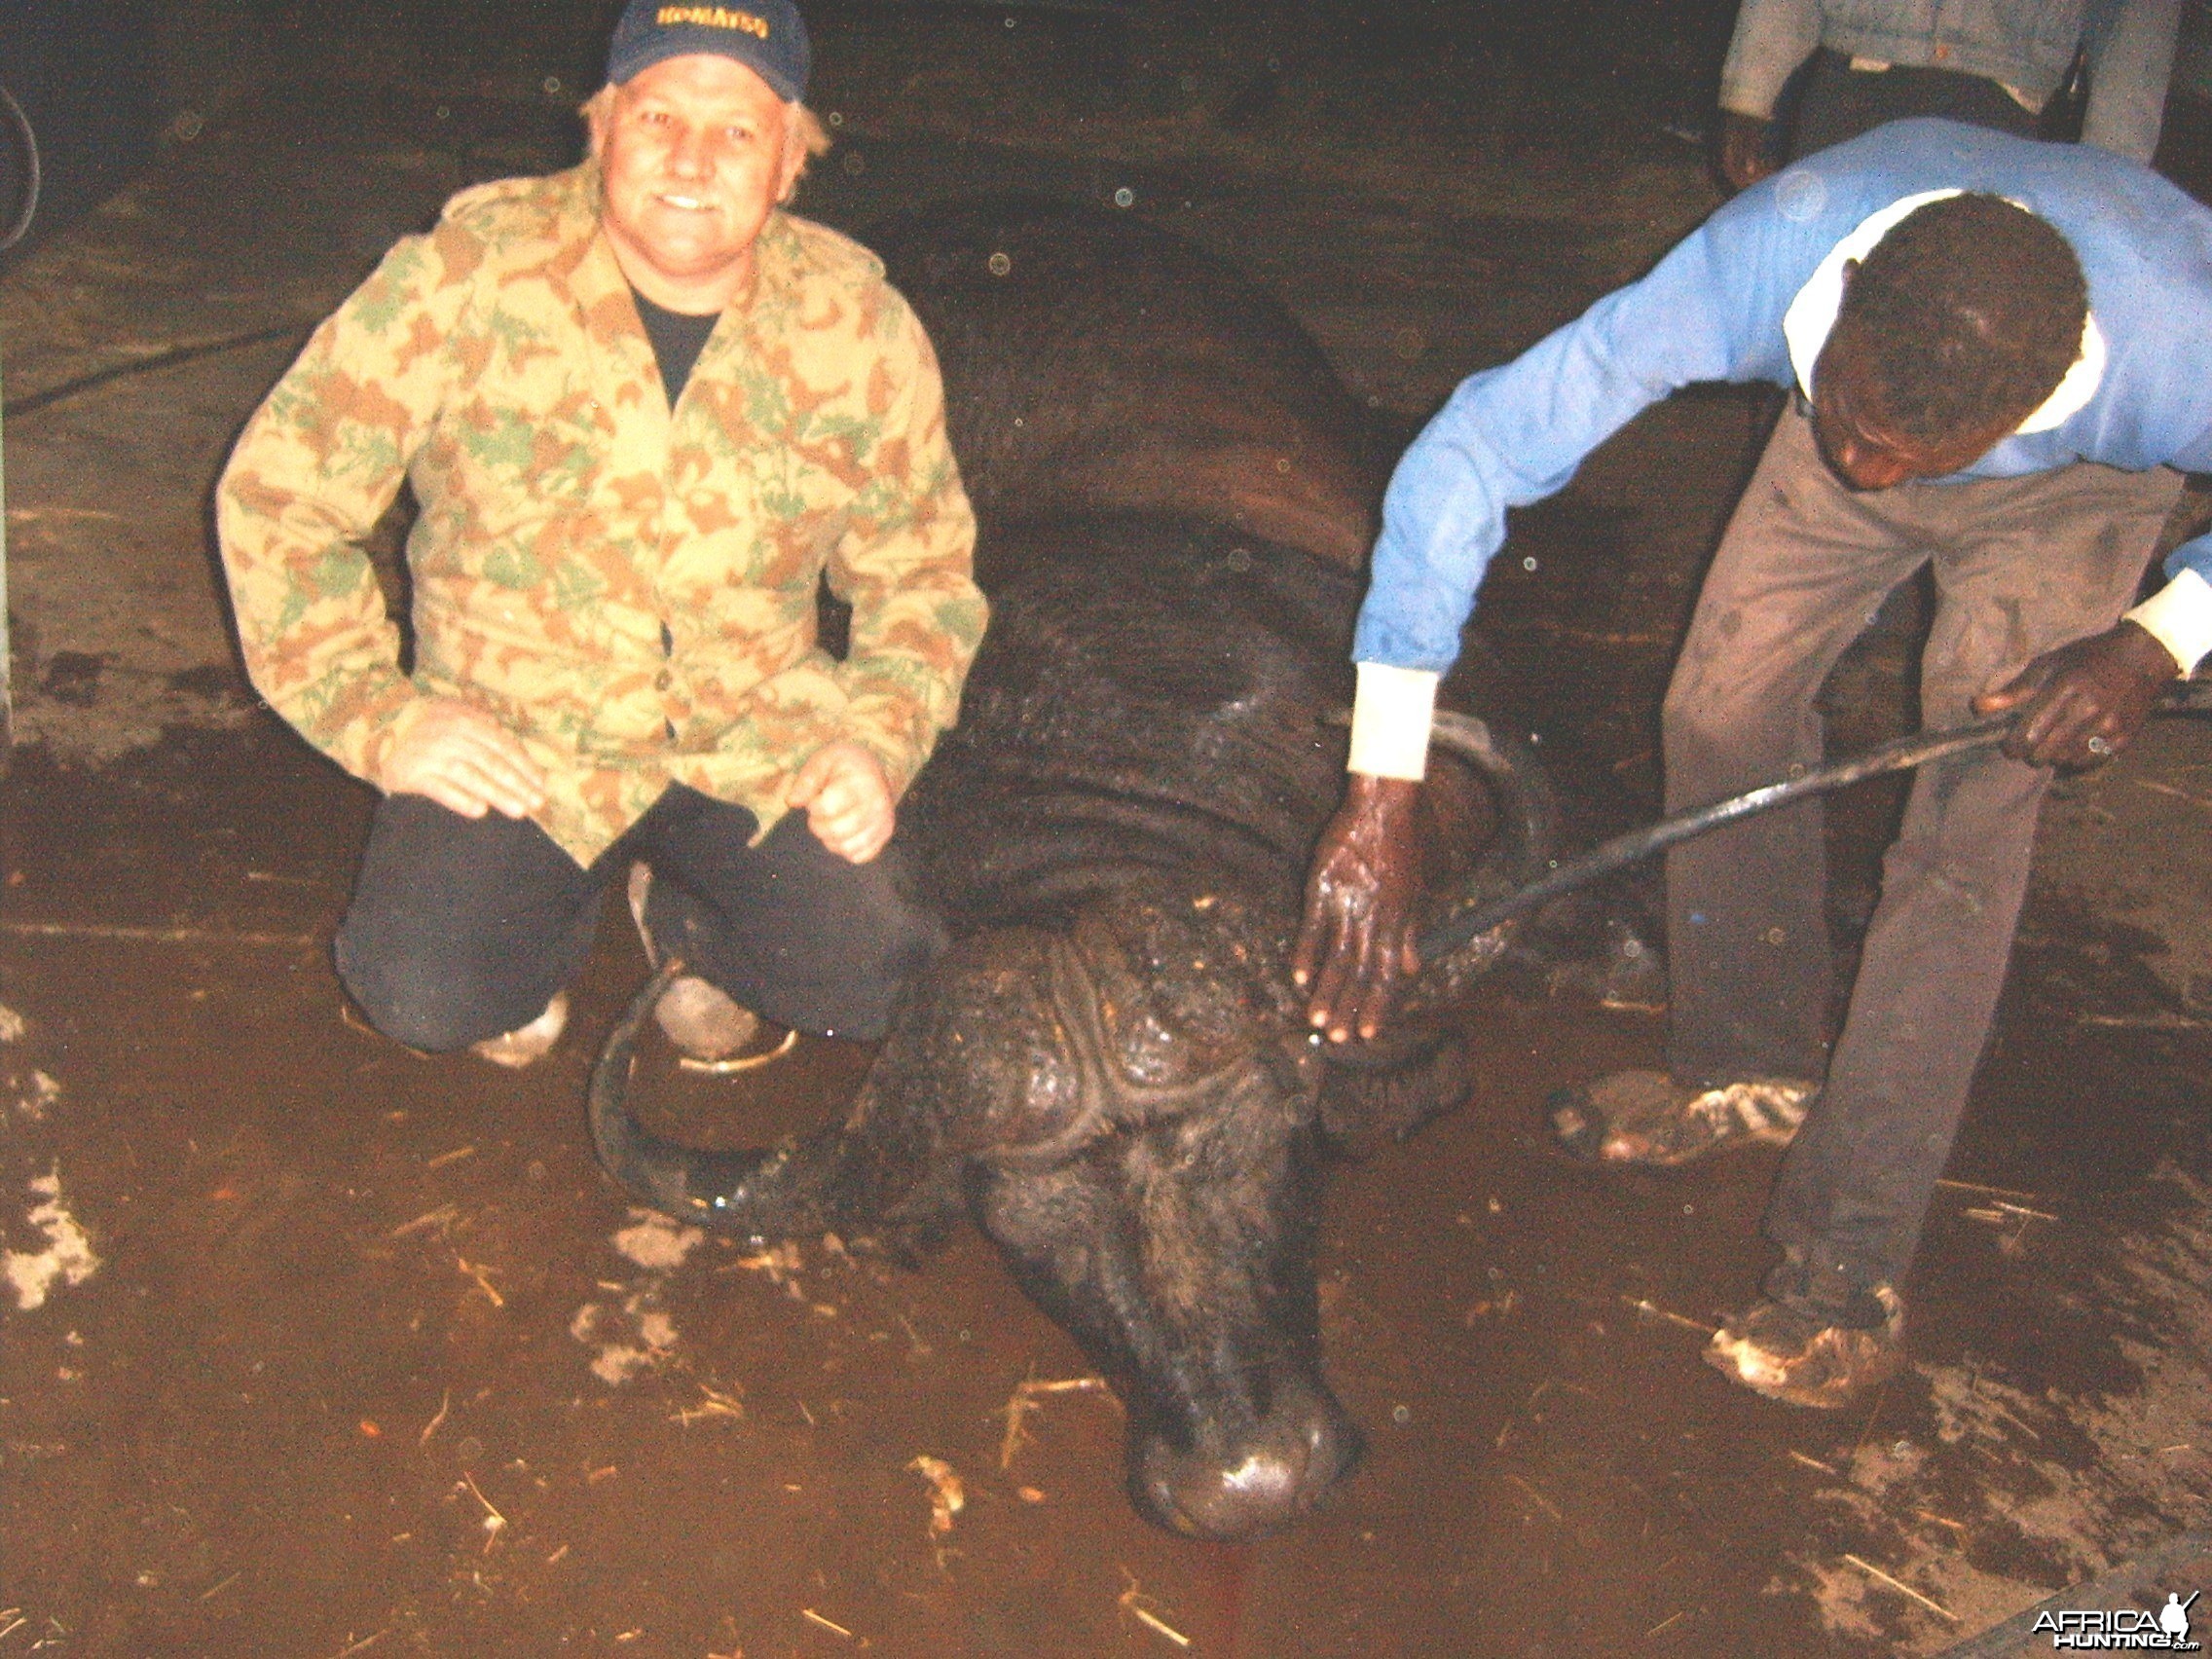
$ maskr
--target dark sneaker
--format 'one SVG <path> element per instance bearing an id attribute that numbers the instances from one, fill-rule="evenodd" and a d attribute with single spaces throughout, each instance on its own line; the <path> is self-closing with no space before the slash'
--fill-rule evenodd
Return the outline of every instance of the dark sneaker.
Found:
<path id="1" fill-rule="evenodd" d="M 1592 1085 L 1555 1090 L 1546 1103 L 1551 1124 L 1564 1149 L 1585 1161 L 1663 1166 L 1679 1165 L 1737 1145 L 1786 1145 L 1795 1133 L 1819 1086 L 1801 1079 L 1756 1076 L 1706 1088 L 1680 1084 L 1662 1071 L 1631 1070 L 1611 1074 Z"/>
<path id="2" fill-rule="evenodd" d="M 654 1017 L 661 1030 L 685 1057 L 705 1063 L 721 1062 L 738 1053 L 759 1033 L 760 1018 L 708 980 L 695 975 L 682 975 L 671 981 L 654 1008 Z M 649 964 L 657 971 L 662 960 L 645 921 L 651 879 L 650 867 L 642 862 L 633 864 L 627 889 L 629 908 Z"/>
<path id="3" fill-rule="evenodd" d="M 519 1069 L 532 1064 L 551 1050 L 564 1030 L 570 1008 L 568 993 L 564 990 L 555 994 L 542 1014 L 525 1026 L 499 1036 L 478 1041 L 470 1046 L 470 1052 L 492 1063 L 510 1069 Z"/>
<path id="4" fill-rule="evenodd" d="M 1827 1410 L 1843 1406 L 1864 1388 L 1892 1378 L 1904 1365 L 1904 1305 L 1897 1292 L 1887 1284 L 1860 1291 L 1840 1307 L 1793 1298 L 1764 1298 L 1726 1322 L 1704 1350 L 1707 1363 L 1756 1393 L 1788 1404 Z"/>

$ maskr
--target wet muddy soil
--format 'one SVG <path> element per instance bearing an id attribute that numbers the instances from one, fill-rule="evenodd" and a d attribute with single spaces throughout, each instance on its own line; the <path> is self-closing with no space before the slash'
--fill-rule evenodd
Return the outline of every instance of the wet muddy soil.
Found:
<path id="1" fill-rule="evenodd" d="M 326 960 L 366 816 L 367 798 L 257 711 L 233 675 L 205 540 L 204 494 L 227 441 L 285 354 L 267 341 L 85 390 L 8 424 L 10 568 L 22 747 L 0 793 L 0 1655 L 1412 1655 L 1933 1653 L 2212 1521 L 2212 1164 L 2205 1081 L 2212 1064 L 2212 729 L 2177 721 L 2052 801 L 2002 1025 L 1911 1285 L 1915 1369 L 1838 1415 L 1790 1412 L 1731 1388 L 1698 1362 L 1705 1332 L 1755 1286 L 1770 1153 L 1674 1174 L 1595 1175 L 1565 1162 L 1537 1131 L 1549 1089 L 1660 1053 L 1661 1021 L 1526 974 L 1490 982 L 1467 1013 L 1481 1082 L 1459 1112 L 1334 1171 L 1320 1259 L 1330 1375 L 1370 1437 L 1367 1466 L 1321 1515 L 1259 1547 L 1198 1547 L 1147 1530 L 1122 1499 L 1119 1410 L 970 1231 L 917 1264 L 840 1238 L 759 1253 L 628 1210 L 594 1170 L 580 1111 L 589 1055 L 645 968 L 611 904 L 566 1041 L 532 1072 L 411 1054 L 360 1029 Z M 1407 420 L 1646 259 L 1708 203 L 1694 152 L 1652 128 L 1611 130 L 1604 158 L 1461 147 L 1452 187 L 1368 169 L 1351 146 L 1294 166 L 1240 138 L 1175 144 L 1165 117 L 1053 145 L 984 122 L 953 134 L 878 100 L 808 187 L 811 209 L 848 226 L 920 197 L 1007 185 L 1114 201 L 1234 255 L 1282 289 L 1380 416 Z M 158 350 L 313 322 L 387 241 L 466 178 L 550 161 L 560 129 L 538 112 L 329 86 L 244 101 L 128 197 L 0 278 L 10 396 L 26 397 Z M 1485 598 L 1485 636 L 1500 699 L 1554 766 L 1580 838 L 1646 818 L 1655 798 L 1654 703 L 1700 569 L 1761 433 L 1755 398 L 1699 393 L 1637 422 L 1555 502 L 1524 518 Z M 835 1110 L 867 1055 L 810 1042 L 778 1067 L 707 1080 L 650 1054 L 639 1088 L 689 1131 L 734 1143 L 771 1138 Z M 1907 595 L 1830 686 L 1839 748 L 1899 729 L 1914 615 Z M 1834 812 L 1838 942 L 1848 950 L 1894 797 L 1871 791 Z"/>

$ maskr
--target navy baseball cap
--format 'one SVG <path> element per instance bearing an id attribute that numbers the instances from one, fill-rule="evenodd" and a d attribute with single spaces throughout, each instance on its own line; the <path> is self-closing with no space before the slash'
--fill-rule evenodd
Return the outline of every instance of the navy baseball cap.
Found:
<path id="1" fill-rule="evenodd" d="M 609 43 L 608 83 L 620 86 L 650 66 L 674 57 L 699 54 L 723 55 L 754 69 L 785 102 L 801 101 L 810 71 L 811 50 L 803 22 L 791 0 L 745 0 L 740 4 L 681 4 L 663 0 L 629 0 Z"/>

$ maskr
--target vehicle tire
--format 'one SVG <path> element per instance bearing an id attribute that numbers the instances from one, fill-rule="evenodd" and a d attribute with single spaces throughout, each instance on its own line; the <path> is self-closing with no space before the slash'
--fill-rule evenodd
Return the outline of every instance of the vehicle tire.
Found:
<path id="1" fill-rule="evenodd" d="M 38 213 L 42 175 L 38 137 L 27 115 L 4 83 L 0 83 L 0 252 L 13 246 L 27 235 Z"/>

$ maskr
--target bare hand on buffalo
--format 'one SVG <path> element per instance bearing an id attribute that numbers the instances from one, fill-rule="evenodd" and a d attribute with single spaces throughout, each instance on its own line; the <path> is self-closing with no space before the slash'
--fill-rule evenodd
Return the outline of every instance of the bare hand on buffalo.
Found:
<path id="1" fill-rule="evenodd" d="M 2166 647 L 2139 624 L 2125 619 L 2108 631 L 2045 652 L 2003 688 L 1976 698 L 1973 707 L 1981 716 L 2022 710 L 2004 746 L 2006 754 L 2034 765 L 2083 767 L 2096 764 L 2125 749 L 2163 691 L 2180 674 L 2180 667 Z"/>
<path id="2" fill-rule="evenodd" d="M 1333 1042 L 1375 1038 L 1388 1016 L 1399 979 L 1419 970 L 1412 919 L 1424 880 L 1416 822 L 1419 783 L 1353 773 L 1346 800 L 1320 837 L 1309 879 L 1303 923 L 1293 954 L 1293 982 L 1309 991 L 1308 1019 Z"/>
<path id="3" fill-rule="evenodd" d="M 387 793 L 419 793 L 466 818 L 481 818 L 491 809 L 518 821 L 545 805 L 545 779 L 517 736 L 494 717 L 461 698 L 445 697 L 426 700 L 411 715 L 382 759 L 373 781 Z"/>
<path id="4" fill-rule="evenodd" d="M 880 762 L 872 753 L 856 743 L 838 740 L 816 752 L 795 775 L 786 798 L 790 808 L 807 811 L 809 829 L 827 849 L 856 866 L 876 858 L 891 837 L 896 822 L 894 796 Z"/>

